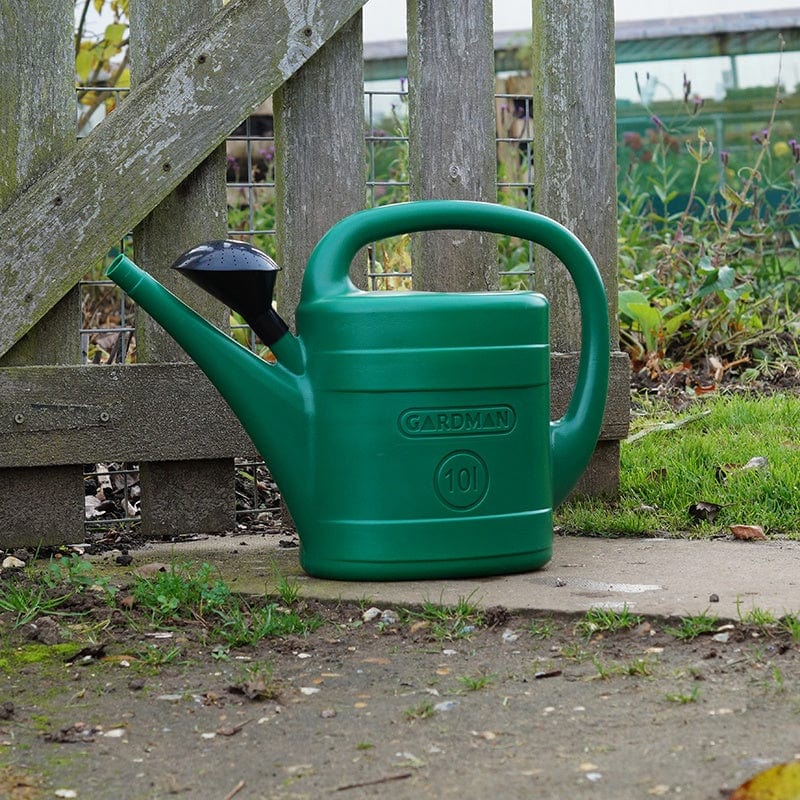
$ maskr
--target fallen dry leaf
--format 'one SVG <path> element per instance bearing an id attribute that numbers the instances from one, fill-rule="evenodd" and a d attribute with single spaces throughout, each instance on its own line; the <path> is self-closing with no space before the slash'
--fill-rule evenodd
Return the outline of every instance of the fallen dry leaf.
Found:
<path id="1" fill-rule="evenodd" d="M 688 511 L 689 515 L 694 519 L 698 521 L 702 521 L 713 522 L 716 516 L 723 506 L 713 503 L 704 501 L 700 501 L 689 506 Z"/>
<path id="2" fill-rule="evenodd" d="M 762 527 L 757 525 L 733 525 L 728 527 L 736 539 L 743 540 L 767 540 Z"/>
<path id="3" fill-rule="evenodd" d="M 775 766 L 758 774 L 741 785 L 729 796 L 729 800 L 796 800 L 800 795 L 800 762 L 791 762 Z"/>

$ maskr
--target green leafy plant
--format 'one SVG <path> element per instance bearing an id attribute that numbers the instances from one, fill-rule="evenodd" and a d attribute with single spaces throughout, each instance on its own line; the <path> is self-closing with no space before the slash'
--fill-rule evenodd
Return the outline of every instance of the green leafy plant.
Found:
<path id="1" fill-rule="evenodd" d="M 792 221 L 800 210 L 794 172 L 800 156 L 796 139 L 778 139 L 775 117 L 782 91 L 777 87 L 771 113 L 740 153 L 735 167 L 729 151 L 716 152 L 711 135 L 695 120 L 701 106 L 685 97 L 688 116 L 667 122 L 653 114 L 647 132 L 628 131 L 623 137 L 619 190 L 620 316 L 622 340 L 633 358 L 635 369 L 647 369 L 652 375 L 702 356 L 717 358 L 723 371 L 747 363 L 759 364 L 772 358 L 797 358 L 780 334 L 797 325 L 798 262 Z M 780 136 L 792 135 L 784 126 Z"/>
<path id="2" fill-rule="evenodd" d="M 166 622 L 174 619 L 195 617 L 202 619 L 208 614 L 223 607 L 228 603 L 231 593 L 230 589 L 222 580 L 215 576 L 215 569 L 210 565 L 205 563 L 196 568 L 188 563 L 177 563 L 173 562 L 168 570 L 156 573 L 153 577 L 137 577 L 132 593 L 138 605 L 148 610 L 155 622 Z"/>

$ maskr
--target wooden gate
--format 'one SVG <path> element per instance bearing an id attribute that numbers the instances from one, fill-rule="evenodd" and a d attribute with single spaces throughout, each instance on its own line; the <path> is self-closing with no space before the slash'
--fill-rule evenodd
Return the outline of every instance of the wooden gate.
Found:
<path id="1" fill-rule="evenodd" d="M 80 143 L 75 140 L 73 0 L 29 0 L 4 13 L 0 28 L 0 548 L 82 541 L 84 520 L 82 465 L 106 459 L 141 464 L 143 532 L 150 537 L 230 530 L 234 527 L 233 457 L 254 454 L 251 442 L 215 390 L 155 323 L 137 316 L 138 364 L 100 367 L 80 365 L 78 282 L 89 266 L 132 230 L 136 261 L 223 329 L 228 311 L 183 283 L 173 285 L 166 266 L 187 246 L 226 235 L 224 139 L 259 103 L 274 95 L 276 138 L 277 231 L 283 315 L 290 319 L 297 303 L 303 266 L 318 238 L 338 219 L 365 206 L 362 0 L 232 0 L 223 7 L 217 0 L 140 0 L 131 4 L 132 91 L 123 104 Z M 534 2 L 533 72 L 537 210 L 561 221 L 583 240 L 599 264 L 607 286 L 612 320 L 616 319 L 616 210 L 612 0 L 581 4 L 567 16 L 556 0 Z M 494 72 L 490 0 L 409 0 L 410 188 L 412 198 L 496 199 Z M 412 254 L 416 289 L 494 289 L 497 257 L 490 237 L 443 232 L 417 237 Z M 537 280 L 552 301 L 554 413 L 565 408 L 578 358 L 574 298 L 564 269 L 538 254 Z M 580 489 L 589 493 L 614 492 L 618 478 L 618 442 L 628 429 L 627 359 L 616 351 L 606 420 L 597 453 Z"/>

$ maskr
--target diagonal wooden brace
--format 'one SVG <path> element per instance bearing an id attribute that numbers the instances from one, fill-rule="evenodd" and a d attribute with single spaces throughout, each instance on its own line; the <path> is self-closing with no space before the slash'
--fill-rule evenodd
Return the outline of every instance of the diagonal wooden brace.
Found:
<path id="1" fill-rule="evenodd" d="M 89 267 L 171 192 L 259 104 L 290 77 L 365 4 L 365 0 L 233 0 L 205 23 L 188 31 L 152 77 L 133 91 L 116 111 L 74 149 L 0 213 L 0 353 L 1 357 L 79 280 Z"/>

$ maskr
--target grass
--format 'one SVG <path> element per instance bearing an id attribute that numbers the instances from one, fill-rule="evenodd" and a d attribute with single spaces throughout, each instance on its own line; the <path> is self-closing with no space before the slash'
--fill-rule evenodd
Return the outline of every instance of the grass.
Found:
<path id="1" fill-rule="evenodd" d="M 429 701 L 424 701 L 416 706 L 410 707 L 404 711 L 404 716 L 408 721 L 421 720 L 427 719 L 433 716 L 436 712 L 433 703 Z"/>
<path id="2" fill-rule="evenodd" d="M 459 597 L 456 603 L 450 606 L 440 603 L 435 603 L 429 600 L 424 601 L 419 611 L 404 609 L 402 615 L 406 621 L 416 619 L 426 621 L 431 625 L 428 631 L 431 638 L 438 640 L 454 640 L 468 638 L 475 629 L 483 624 L 483 615 L 478 606 L 473 600 L 473 593 L 466 597 Z"/>
<path id="3" fill-rule="evenodd" d="M 716 629 L 718 622 L 717 618 L 704 612 L 703 614 L 691 615 L 681 618 L 678 625 L 665 628 L 665 632 L 674 637 L 686 641 L 690 641 L 704 634 L 711 633 Z"/>
<path id="4" fill-rule="evenodd" d="M 632 614 L 626 604 L 621 611 L 597 607 L 590 608 L 583 617 L 575 626 L 575 632 L 588 638 L 597 633 L 605 632 L 614 633 L 636 627 L 642 622 L 642 617 Z"/>
<path id="5" fill-rule="evenodd" d="M 699 698 L 700 692 L 699 687 L 695 685 L 689 692 L 682 691 L 670 692 L 665 695 L 666 701 L 682 704 L 687 704 L 696 702 Z"/>
<path id="6" fill-rule="evenodd" d="M 542 618 L 540 619 L 532 619 L 530 623 L 529 630 L 532 637 L 540 639 L 548 639 L 555 633 L 556 627 L 555 622 L 550 618 Z"/>
<path id="7" fill-rule="evenodd" d="M 492 684 L 497 677 L 493 674 L 480 673 L 476 675 L 461 675 L 456 678 L 466 692 L 477 691 L 486 688 Z"/>
<path id="8" fill-rule="evenodd" d="M 795 644 L 800 643 L 800 614 L 786 614 L 779 622 L 782 629 L 788 633 Z"/>
<path id="9" fill-rule="evenodd" d="M 781 395 L 754 398 L 740 395 L 701 399 L 686 412 L 674 413 L 662 406 L 650 406 L 632 420 L 631 434 L 646 432 L 641 438 L 621 443 L 620 498 L 610 503 L 598 499 L 567 502 L 556 512 L 557 523 L 567 530 L 595 534 L 632 536 L 658 532 L 695 537 L 709 537 L 733 524 L 761 525 L 766 534 L 800 538 L 800 449 L 795 436 L 800 423 L 800 397 Z M 718 511 L 705 520 L 691 515 L 690 507 L 699 502 L 716 504 Z M 766 458 L 766 466 L 744 468 L 753 458 Z M 681 423 L 679 427 L 665 428 L 663 423 Z"/>
<path id="10" fill-rule="evenodd" d="M 298 603 L 300 591 L 299 581 L 278 576 L 277 594 L 286 607 L 265 598 L 252 602 L 233 592 L 212 565 L 173 561 L 165 571 L 149 576 L 137 576 L 131 590 L 130 602 L 123 608 L 126 625 L 135 631 L 144 618 L 157 627 L 172 627 L 186 622 L 198 625 L 205 642 L 220 646 L 213 651 L 218 660 L 226 659 L 231 647 L 253 646 L 265 638 L 307 634 L 325 623 L 318 614 L 307 613 Z M 92 563 L 76 556 L 51 560 L 44 568 L 35 561 L 23 572 L 0 581 L 0 612 L 6 612 L 8 627 L 19 628 L 44 615 L 59 615 L 69 620 L 69 631 L 82 637 L 110 626 L 110 616 L 88 627 L 77 623 L 84 615 L 62 609 L 62 605 L 77 594 L 90 593 L 99 600 L 98 607 L 117 607 L 118 592 L 106 579 L 95 574 Z M 175 661 L 180 655 L 179 649 L 163 650 L 152 645 L 137 652 L 137 659 L 143 666 L 156 668 Z"/>
<path id="11" fill-rule="evenodd" d="M 47 587 L 44 583 L 34 584 L 18 583 L 12 579 L 0 585 L 0 611 L 9 613 L 14 616 L 13 627 L 21 627 L 31 622 L 38 617 L 44 615 L 62 614 L 58 609 L 76 592 L 71 589 L 64 594 L 55 597 L 50 595 Z"/>
<path id="12" fill-rule="evenodd" d="M 230 588 L 216 576 L 214 568 L 205 563 L 196 568 L 192 564 L 173 562 L 169 570 L 157 573 L 151 577 L 138 577 L 133 590 L 133 595 L 139 607 L 148 610 L 154 622 L 163 623 L 181 619 L 202 618 L 208 613 L 224 607 L 232 594 Z"/>
<path id="13" fill-rule="evenodd" d="M 230 647 L 253 646 L 263 639 L 275 636 L 304 635 L 323 624 L 323 620 L 316 614 L 306 618 L 291 610 L 283 609 L 274 603 L 252 608 L 244 600 L 216 611 L 217 623 L 213 629 L 214 637 L 222 640 Z"/>

